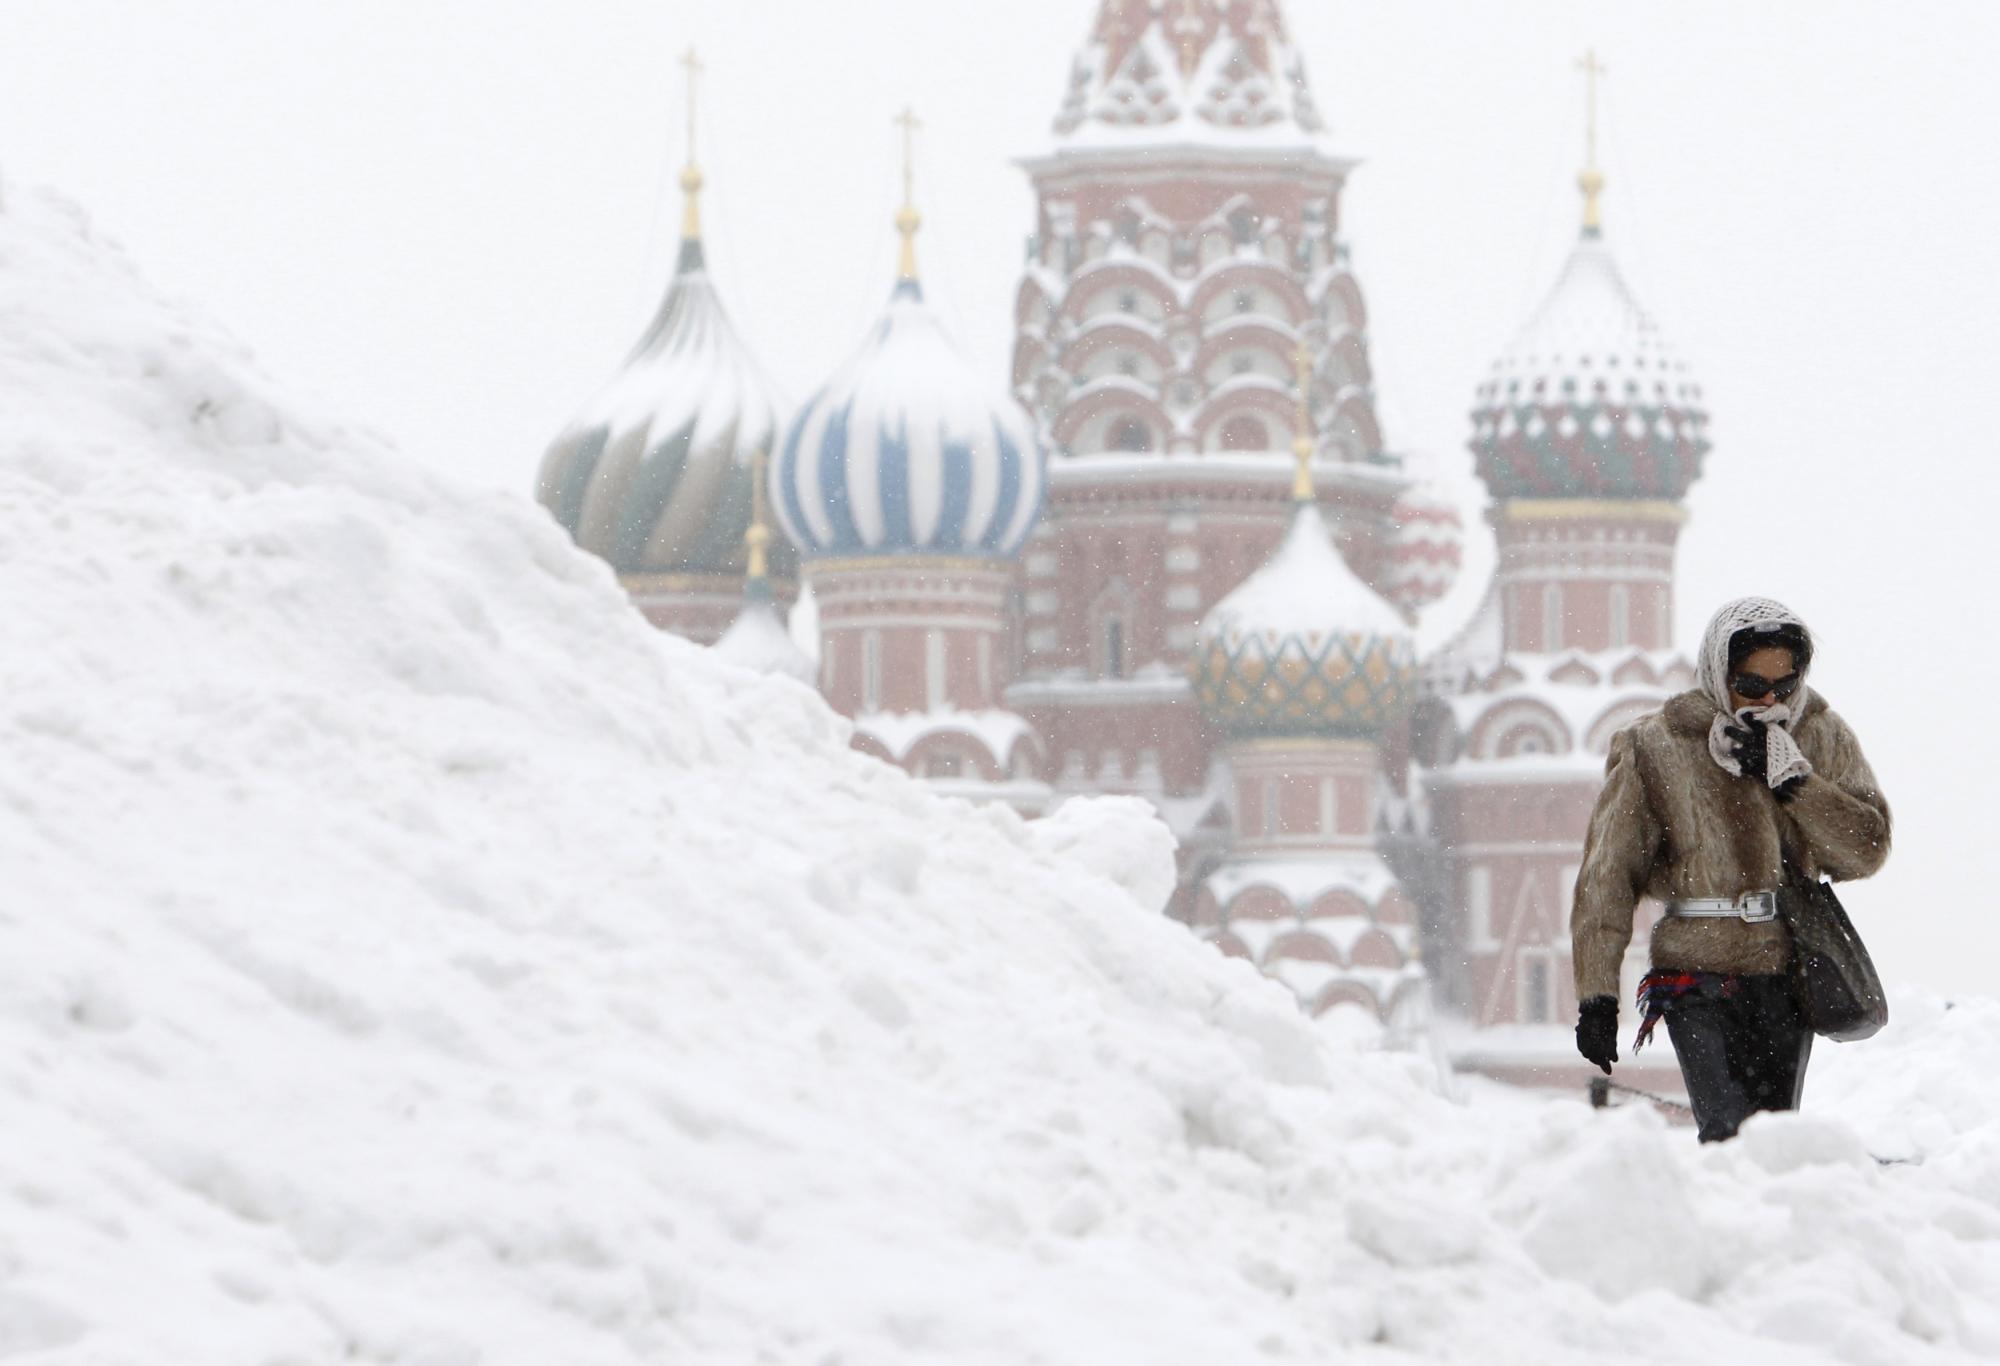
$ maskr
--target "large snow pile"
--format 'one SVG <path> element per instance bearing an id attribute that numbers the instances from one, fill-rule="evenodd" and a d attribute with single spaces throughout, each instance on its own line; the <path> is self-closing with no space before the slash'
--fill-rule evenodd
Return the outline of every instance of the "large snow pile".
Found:
<path id="1" fill-rule="evenodd" d="M 641 624 L 608 577 L 526 501 L 441 487 L 361 434 L 296 418 L 235 346 L 151 293 L 71 210 L 16 189 L 0 216 L 0 1358 L 69 1365 L 794 1363 L 839 1366 L 1382 1361 L 1945 1362 L 2000 1355 L 2000 1006 L 1908 1001 L 1891 1035 L 1824 1059 L 1806 1115 L 1755 1120 L 1738 1143 L 1707 1151 L 1651 1114 L 1553 1103 L 1460 1108 L 1433 1094 L 1410 1059 L 1342 1050 L 1293 1012 L 1286 995 L 1149 911 L 1170 875 L 1164 831 L 1132 803 L 1074 804 L 1040 825 L 946 801 L 846 747 L 844 727 L 801 685 L 742 674 Z"/>

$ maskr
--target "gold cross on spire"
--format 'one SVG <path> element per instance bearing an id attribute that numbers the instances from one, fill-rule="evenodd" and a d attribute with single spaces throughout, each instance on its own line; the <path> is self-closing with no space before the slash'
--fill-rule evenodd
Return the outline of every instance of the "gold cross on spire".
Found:
<path id="1" fill-rule="evenodd" d="M 1293 448 L 1295 471 L 1292 494 L 1295 502 L 1311 502 L 1315 497 L 1311 466 L 1315 445 L 1311 427 L 1310 394 L 1313 366 L 1313 352 L 1302 336 L 1293 355 L 1296 387 L 1296 416 Z"/>
<path id="2" fill-rule="evenodd" d="M 908 106 L 893 122 L 901 127 L 903 135 L 903 177 L 904 201 L 896 216 L 896 226 L 902 238 L 899 278 L 910 282 L 918 279 L 914 243 L 916 233 L 921 224 L 921 217 L 914 204 L 914 149 L 915 133 L 922 125 Z"/>
<path id="3" fill-rule="evenodd" d="M 1599 196 L 1604 189 L 1605 179 L 1597 165 L 1597 80 L 1608 70 L 1597 58 L 1592 47 L 1575 65 L 1586 74 L 1587 115 L 1586 124 L 1587 146 L 1586 166 L 1578 178 L 1578 185 L 1584 196 L 1584 230 L 1594 235 L 1600 228 Z"/>
<path id="4" fill-rule="evenodd" d="M 686 119 L 687 153 L 685 166 L 679 180 L 685 196 L 682 234 L 684 240 L 693 241 L 701 237 L 698 196 L 703 184 L 703 176 L 697 164 L 696 138 L 697 120 L 697 83 L 703 67 L 692 45 L 680 61 L 686 71 L 687 114 Z"/>
<path id="5" fill-rule="evenodd" d="M 752 469 L 752 519 L 745 536 L 747 551 L 747 577 L 752 584 L 760 583 L 768 576 L 768 560 L 767 549 L 771 534 L 766 518 L 767 478 L 768 459 L 766 451 L 760 447 L 753 456 Z"/>

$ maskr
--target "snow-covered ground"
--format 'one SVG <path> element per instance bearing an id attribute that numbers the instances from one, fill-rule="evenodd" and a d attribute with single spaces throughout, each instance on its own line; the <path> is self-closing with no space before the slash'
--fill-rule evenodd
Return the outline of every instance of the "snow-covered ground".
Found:
<path id="1" fill-rule="evenodd" d="M 528 501 L 445 488 L 363 434 L 297 416 L 234 344 L 152 293 L 71 209 L 12 185 L 0 210 L 0 1358 L 53 1366 L 780 1364 L 839 1366 L 1387 1361 L 1937 1363 L 2000 1358 L 2000 1003 L 1899 994 L 1897 1024 L 1870 1044 L 1820 1049 L 1804 1115 L 1755 1119 L 1738 1142 L 1706 1150 L 1644 1110 L 1442 1098 L 1418 1059 L 1351 1049 L 1296 1015 L 1284 993 L 1147 910 L 1170 878 L 1166 832 L 1132 801 L 1074 803 L 1039 825 L 945 800 L 845 747 L 845 727 L 802 685 L 741 674 L 648 627 Z"/>

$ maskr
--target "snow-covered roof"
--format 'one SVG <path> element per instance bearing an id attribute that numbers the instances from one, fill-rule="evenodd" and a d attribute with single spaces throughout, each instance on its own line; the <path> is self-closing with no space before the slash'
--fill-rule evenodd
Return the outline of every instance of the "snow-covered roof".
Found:
<path id="1" fill-rule="evenodd" d="M 1330 633 L 1402 637 L 1408 628 L 1393 608 L 1355 574 L 1337 548 L 1316 503 L 1302 502 L 1296 507 L 1287 532 L 1268 560 L 1216 604 L 1204 624 L 1204 633 L 1263 634 L 1275 645 L 1281 638 L 1299 634 L 1315 639 Z"/>
<path id="2" fill-rule="evenodd" d="M 810 685 L 817 683 L 817 665 L 796 643 L 767 593 L 747 597 L 737 617 L 711 648 L 718 657 L 761 673 L 785 675 Z"/>
<path id="3" fill-rule="evenodd" d="M 785 532 L 806 554 L 818 556 L 901 554 L 1008 557 L 1020 548 L 1041 511 L 1046 464 L 1030 418 L 1014 399 L 971 364 L 924 301 L 917 280 L 900 280 L 883 315 L 848 361 L 800 411 L 786 434 L 773 474 L 774 500 Z"/>
<path id="4" fill-rule="evenodd" d="M 1405 702 L 1415 670 L 1414 647 L 1402 616 L 1354 573 L 1334 544 L 1316 502 L 1298 502 L 1288 531 L 1270 558 L 1214 607 L 1200 625 L 1193 657 L 1197 691 L 1204 708 L 1228 729 L 1291 733 L 1371 731 L 1386 723 Z"/>
<path id="5" fill-rule="evenodd" d="M 1600 497 L 1679 498 L 1699 473 L 1700 458 L 1709 446 L 1701 389 L 1629 289 L 1600 231 L 1586 227 L 1567 260 L 1556 284 L 1477 389 L 1473 444 L 1479 473 L 1497 497 Z"/>
<path id="6" fill-rule="evenodd" d="M 1466 674 L 1460 691 L 1440 693 L 1464 746 L 1452 769 L 1456 777 L 1473 768 L 1491 770 L 1496 765 L 1511 765 L 1522 773 L 1580 769 L 1599 773 L 1611 732 L 1662 703 L 1692 681 L 1692 666 L 1674 651 L 1631 649 L 1508 654 L 1482 677 Z M 1484 777 L 1501 782 L 1514 775 L 1487 771 Z"/>
<path id="7" fill-rule="evenodd" d="M 1026 738 L 1031 744 L 1038 743 L 1035 730 L 1019 714 L 1001 709 L 963 710 L 948 707 L 924 712 L 864 712 L 852 718 L 855 733 L 876 740 L 898 763 L 906 759 L 919 742 L 942 733 L 966 736 L 981 744 L 998 764 L 1006 765 L 1016 743 Z"/>
<path id="8" fill-rule="evenodd" d="M 1081 669 L 1019 678 L 1005 689 L 1008 702 L 1023 706 L 1036 704 L 1128 706 L 1137 703 L 1171 703 L 1189 700 L 1193 689 L 1185 673 L 1160 661 L 1152 661 L 1123 678 L 1092 676 Z"/>
<path id="9" fill-rule="evenodd" d="M 1306 908 L 1331 891 L 1349 891 L 1372 910 L 1399 881 L 1374 851 L 1290 857 L 1237 857 L 1211 872 L 1203 885 L 1225 909 L 1236 896 L 1254 886 L 1267 886 L 1281 893 L 1295 908 Z"/>
<path id="10" fill-rule="evenodd" d="M 743 573 L 743 536 L 752 515 L 752 460 L 776 441 L 779 409 L 771 386 L 729 321 L 708 273 L 700 239 L 683 240 L 678 265 L 654 319 L 613 379 L 591 399 L 552 444 L 540 468 L 537 497 L 582 546 L 630 573 Z M 773 572 L 789 578 L 796 562 L 789 545 L 773 544 Z"/>

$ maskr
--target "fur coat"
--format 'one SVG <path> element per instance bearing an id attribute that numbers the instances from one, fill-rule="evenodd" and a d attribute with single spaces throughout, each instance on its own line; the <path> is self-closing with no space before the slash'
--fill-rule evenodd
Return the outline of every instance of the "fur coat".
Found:
<path id="1" fill-rule="evenodd" d="M 1578 1001 L 1619 994 L 1621 961 L 1633 935 L 1635 907 L 1644 898 L 1732 897 L 1780 886 L 1786 859 L 1805 877 L 1862 878 L 1879 870 L 1890 849 L 1890 810 L 1852 732 L 1815 692 L 1806 699 L 1791 734 L 1813 768 L 1793 795 L 1781 799 L 1761 780 L 1730 774 L 1710 755 L 1709 732 L 1720 710 L 1706 693 L 1691 689 L 1613 736 L 1605 781 L 1589 822 L 1570 922 Z M 1752 924 L 1733 918 L 1665 919 L 1654 927 L 1651 944 L 1653 967 L 1773 975 L 1787 970 L 1791 937 L 1780 921 Z"/>

